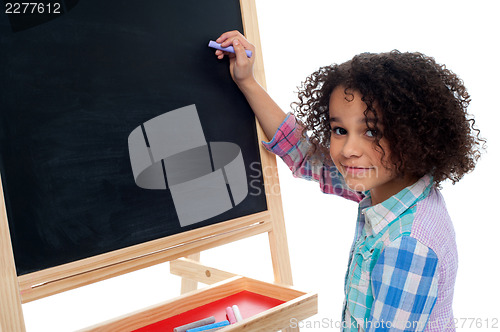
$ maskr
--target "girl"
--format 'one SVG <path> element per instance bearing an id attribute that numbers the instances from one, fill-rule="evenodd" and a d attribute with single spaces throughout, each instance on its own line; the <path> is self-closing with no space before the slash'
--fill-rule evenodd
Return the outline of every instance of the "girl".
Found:
<path id="1" fill-rule="evenodd" d="M 457 266 L 457 251 L 453 226 L 439 190 L 441 182 L 449 178 L 454 184 L 474 168 L 479 155 L 479 144 L 483 142 L 467 113 L 470 98 L 461 80 L 453 73 L 424 54 L 393 52 L 378 54 L 363 53 L 342 64 L 323 67 L 309 76 L 302 85 L 295 113 L 285 114 L 254 79 L 253 72 L 254 57 L 247 58 L 245 48 L 255 52 L 255 48 L 236 30 L 221 35 L 217 40 L 224 47 L 231 45 L 235 48 L 235 55 L 216 50 L 217 58 L 229 57 L 231 76 L 247 99 L 270 142 L 264 143 L 266 148 L 282 158 L 296 177 L 318 181 L 323 192 L 342 196 L 359 203 L 356 234 L 351 250 L 345 281 L 345 300 L 342 318 L 344 331 L 433 331 L 454 330 L 452 303 Z"/>

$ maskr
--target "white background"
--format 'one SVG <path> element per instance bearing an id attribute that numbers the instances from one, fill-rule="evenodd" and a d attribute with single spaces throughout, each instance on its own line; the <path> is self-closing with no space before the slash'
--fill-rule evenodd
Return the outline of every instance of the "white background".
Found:
<path id="1" fill-rule="evenodd" d="M 346 61 L 356 54 L 364 51 L 377 52 L 394 50 L 422 52 L 445 64 L 463 79 L 472 97 L 469 111 L 474 115 L 483 137 L 488 138 L 488 148 L 475 170 L 456 185 L 446 183 L 442 191 L 455 226 L 459 251 L 459 271 L 455 289 L 454 313 L 457 318 L 475 318 L 484 320 L 481 330 L 486 330 L 486 319 L 500 318 L 498 271 L 499 220 L 495 196 L 499 182 L 494 158 L 499 158 L 499 104 L 498 100 L 499 56 L 499 33 L 498 6 L 495 1 L 325 1 L 257 0 L 259 22 L 268 91 L 285 111 L 290 111 L 290 103 L 296 100 L 296 87 L 312 72 L 324 65 Z M 283 163 L 279 161 L 280 182 L 295 286 L 301 290 L 319 293 L 319 314 L 307 320 L 308 324 L 321 324 L 322 328 L 302 329 L 310 331 L 337 330 L 332 322 L 340 320 L 343 297 L 343 280 L 355 225 L 357 204 L 336 197 L 321 194 L 316 183 L 294 179 Z M 167 263 L 23 305 L 28 331 L 72 331 L 177 296 L 180 288 L 180 278 L 170 275 Z M 202 253 L 202 263 L 266 281 L 273 281 L 267 236 L 261 235 Z M 479 330 L 474 324 L 472 330 Z"/>

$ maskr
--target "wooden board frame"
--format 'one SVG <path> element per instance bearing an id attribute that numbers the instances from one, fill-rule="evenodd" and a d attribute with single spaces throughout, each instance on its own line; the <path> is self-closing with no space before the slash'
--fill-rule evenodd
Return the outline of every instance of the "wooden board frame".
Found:
<path id="1" fill-rule="evenodd" d="M 275 282 L 287 285 L 292 285 L 291 269 L 280 193 L 276 189 L 279 185 L 275 156 L 267 151 L 259 144 L 261 158 L 268 210 L 263 212 L 227 221 L 148 242 L 24 275 L 17 277 L 9 230 L 2 185 L 0 180 L 0 331 L 25 331 L 21 304 L 126 273 L 181 257 L 195 254 L 207 249 L 259 234 L 268 232 Z M 256 46 L 255 77 L 264 88 L 266 88 L 263 62 L 261 51 L 255 0 L 240 0 L 244 31 L 248 40 Z M 266 139 L 262 129 L 257 122 L 258 142 Z"/>

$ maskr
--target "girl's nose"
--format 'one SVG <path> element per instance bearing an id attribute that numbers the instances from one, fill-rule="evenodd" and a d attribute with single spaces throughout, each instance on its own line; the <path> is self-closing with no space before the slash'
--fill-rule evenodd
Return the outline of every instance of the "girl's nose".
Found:
<path id="1" fill-rule="evenodd" d="M 349 134 L 346 138 L 341 152 L 344 157 L 348 158 L 353 157 L 357 157 L 361 156 L 361 148 L 359 140 L 354 136 L 350 135 Z"/>

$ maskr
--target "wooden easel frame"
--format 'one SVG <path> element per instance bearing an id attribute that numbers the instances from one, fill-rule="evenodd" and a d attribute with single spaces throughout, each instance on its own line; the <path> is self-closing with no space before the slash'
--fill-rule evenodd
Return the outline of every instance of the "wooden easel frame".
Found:
<path id="1" fill-rule="evenodd" d="M 268 232 L 275 282 L 287 285 L 292 285 L 291 269 L 280 194 L 270 190 L 279 186 L 275 156 L 268 152 L 259 144 L 262 167 L 267 171 L 263 172 L 268 210 L 258 213 L 182 233 L 115 251 L 17 277 L 10 236 L 2 185 L 0 180 L 0 331 L 24 331 L 25 327 L 21 304 L 140 269 L 186 256 L 199 259 L 199 252 L 262 233 Z M 255 45 L 257 49 L 255 68 L 255 75 L 260 84 L 265 87 L 265 78 L 260 43 L 255 0 L 240 0 L 244 30 L 247 39 Z M 265 140 L 265 135 L 257 122 L 258 140 Z M 194 284 L 187 284 L 182 291 L 194 288 Z"/>

